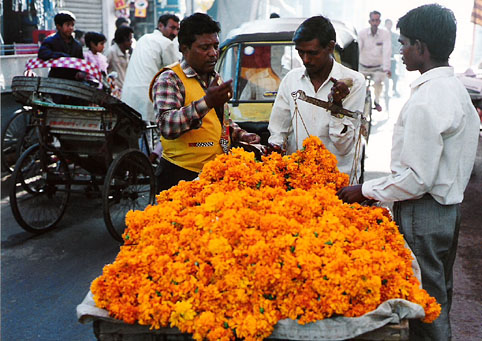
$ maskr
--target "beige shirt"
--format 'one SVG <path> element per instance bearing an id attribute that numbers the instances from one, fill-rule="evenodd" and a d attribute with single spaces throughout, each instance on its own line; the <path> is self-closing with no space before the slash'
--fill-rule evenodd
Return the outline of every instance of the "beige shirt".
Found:
<path id="1" fill-rule="evenodd" d="M 116 42 L 108 49 L 107 55 L 108 67 L 107 69 L 108 73 L 113 71 L 117 72 L 118 76 L 116 83 L 120 89 L 122 89 L 125 77 L 128 64 L 130 59 L 129 52 L 123 53 L 120 49 Z"/>
<path id="2" fill-rule="evenodd" d="M 391 36 L 390 32 L 382 28 L 378 28 L 376 34 L 372 35 L 370 27 L 361 30 L 358 36 L 359 48 L 360 53 L 359 56 L 359 62 L 362 66 L 369 67 L 376 67 L 381 66 L 384 71 L 389 71 L 391 64 L 391 55 L 392 49 Z"/>

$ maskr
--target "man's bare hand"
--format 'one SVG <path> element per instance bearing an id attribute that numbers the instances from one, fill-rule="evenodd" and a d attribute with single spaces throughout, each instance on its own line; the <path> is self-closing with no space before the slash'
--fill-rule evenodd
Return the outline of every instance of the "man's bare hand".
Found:
<path id="1" fill-rule="evenodd" d="M 260 136 L 254 133 L 251 133 L 245 132 L 241 134 L 240 135 L 240 141 L 250 144 L 258 144 L 260 141 Z"/>
<path id="2" fill-rule="evenodd" d="M 336 194 L 343 201 L 347 203 L 355 203 L 353 202 L 361 203 L 369 199 L 362 195 L 362 185 L 360 184 L 358 185 L 349 186 L 339 189 Z"/>
<path id="3" fill-rule="evenodd" d="M 350 92 L 349 87 L 345 82 L 336 80 L 337 79 L 332 78 L 331 81 L 335 82 L 331 89 L 329 96 L 335 104 L 341 105 L 342 100 L 347 97 Z"/>
<path id="4" fill-rule="evenodd" d="M 262 146 L 264 147 L 262 151 L 265 156 L 269 155 L 274 152 L 279 154 L 284 155 L 286 154 L 286 150 L 281 147 L 282 146 L 271 144 L 266 145 L 268 146 Z"/>
<path id="5" fill-rule="evenodd" d="M 219 75 L 217 75 L 212 81 L 206 91 L 204 98 L 208 107 L 211 108 L 218 107 L 223 105 L 231 99 L 233 92 L 232 84 L 232 80 L 228 80 L 227 82 L 222 83 L 218 85 Z"/>

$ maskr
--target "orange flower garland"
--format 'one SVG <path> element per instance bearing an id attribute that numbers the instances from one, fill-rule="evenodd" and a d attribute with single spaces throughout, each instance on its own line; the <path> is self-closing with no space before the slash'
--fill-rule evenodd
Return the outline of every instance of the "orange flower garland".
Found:
<path id="1" fill-rule="evenodd" d="M 403 238 L 385 208 L 343 204 L 336 196 L 336 190 L 348 184 L 348 176 L 337 171 L 335 158 L 315 136 L 305 140 L 303 150 L 288 156 L 273 154 L 257 163 L 253 154 L 237 149 L 206 164 L 198 181 L 184 182 L 158 195 L 158 205 L 128 213 L 126 219 L 128 227 L 124 234 L 125 243 L 114 262 L 104 267 L 103 274 L 93 282 L 91 288 L 97 306 L 108 310 L 112 316 L 128 323 L 138 323 L 158 328 L 169 325 L 191 334 L 196 340 L 244 338 L 250 340 L 267 338 L 280 319 L 291 318 L 303 324 L 338 315 L 356 317 L 371 311 L 387 299 L 400 298 L 420 304 L 425 310 L 425 322 L 432 322 L 440 313 L 440 305 L 421 288 L 419 282 L 413 275 L 410 252 L 404 245 Z"/>

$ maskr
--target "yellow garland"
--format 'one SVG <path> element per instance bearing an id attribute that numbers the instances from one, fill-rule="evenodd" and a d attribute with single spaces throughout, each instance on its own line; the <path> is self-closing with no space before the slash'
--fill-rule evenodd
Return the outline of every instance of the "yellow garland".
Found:
<path id="1" fill-rule="evenodd" d="M 315 136 L 305 140 L 303 150 L 289 156 L 272 155 L 256 163 L 253 154 L 235 148 L 230 155 L 221 155 L 205 166 L 198 182 L 184 182 L 158 195 L 158 205 L 148 207 L 143 211 L 131 211 L 126 215 L 127 228 L 124 234 L 125 243 L 114 262 L 104 267 L 103 274 L 93 282 L 91 288 L 97 306 L 108 310 L 111 315 L 128 323 L 138 323 L 158 328 L 169 325 L 191 334 L 196 340 L 244 338 L 250 340 L 267 338 L 280 319 L 291 318 L 303 324 L 338 315 L 356 317 L 371 311 L 388 299 L 401 298 L 420 304 L 425 310 L 425 322 L 433 322 L 440 313 L 440 305 L 422 289 L 411 268 L 411 255 L 387 210 L 382 208 L 343 204 L 336 196 L 336 190 L 348 184 L 348 176 L 338 172 L 335 158 Z"/>

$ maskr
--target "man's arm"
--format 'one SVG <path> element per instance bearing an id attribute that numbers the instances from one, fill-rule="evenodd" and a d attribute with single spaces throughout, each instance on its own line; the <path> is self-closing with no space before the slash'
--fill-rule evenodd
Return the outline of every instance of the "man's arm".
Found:
<path id="1" fill-rule="evenodd" d="M 162 136 L 167 139 L 174 139 L 180 136 L 184 133 L 190 130 L 199 128 L 202 123 L 202 119 L 212 108 L 221 106 L 228 101 L 232 92 L 232 80 L 218 85 L 218 80 L 219 76 L 216 76 L 206 90 L 206 95 L 198 101 L 194 101 L 190 105 L 184 106 L 185 98 L 185 88 L 178 76 L 172 70 L 168 70 L 160 74 L 154 85 L 153 90 L 154 106 L 158 123 Z"/>
<path id="2" fill-rule="evenodd" d="M 153 88 L 153 92 L 154 106 L 160 131 L 162 136 L 167 139 L 173 139 L 177 138 L 187 131 L 199 128 L 202 123 L 202 118 L 208 113 L 209 109 L 204 99 L 194 102 L 187 106 L 184 106 L 185 94 L 185 88 L 178 76 L 171 70 L 167 70 L 158 76 Z"/>

